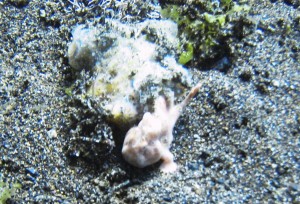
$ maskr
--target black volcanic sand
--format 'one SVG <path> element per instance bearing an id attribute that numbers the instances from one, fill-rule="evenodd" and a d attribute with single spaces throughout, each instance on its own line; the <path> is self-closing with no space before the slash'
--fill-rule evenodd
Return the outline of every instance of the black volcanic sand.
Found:
<path id="1" fill-rule="evenodd" d="M 131 14 L 146 15 L 150 3 L 144 3 L 112 5 L 122 9 L 115 11 L 105 10 L 99 6 L 87 11 L 87 1 L 82 1 L 82 9 L 65 1 L 13 0 L 5 0 L 0 3 L 0 144 L 0 177 L 6 183 L 12 185 L 18 183 L 22 186 L 7 203 L 220 203 L 300 203 L 300 197 L 300 74 L 300 9 L 297 1 L 258 1 L 253 3 L 249 18 L 254 26 L 254 31 L 233 45 L 235 49 L 232 64 L 226 71 L 212 68 L 204 71 L 194 68 L 189 68 L 195 82 L 203 81 L 203 86 L 178 121 L 174 130 L 174 140 L 171 150 L 179 166 L 179 171 L 168 175 L 160 173 L 156 164 L 145 169 L 136 169 L 123 161 L 120 151 L 125 132 L 107 123 L 79 100 L 74 98 L 69 90 L 78 80 L 69 65 L 66 54 L 68 43 L 71 39 L 71 32 L 75 25 L 89 22 L 98 23 L 103 22 L 103 16 L 108 16 L 114 13 L 129 10 Z M 107 138 L 115 143 L 115 148 L 102 151 L 97 139 L 90 136 L 89 128 L 95 128 L 95 123 L 101 124 L 98 128 L 98 134 L 108 134 Z M 78 127 L 79 138 L 73 131 Z"/>

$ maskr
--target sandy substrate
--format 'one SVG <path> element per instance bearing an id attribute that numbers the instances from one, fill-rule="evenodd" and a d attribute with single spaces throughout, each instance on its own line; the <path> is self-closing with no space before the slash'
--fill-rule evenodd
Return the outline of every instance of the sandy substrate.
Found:
<path id="1" fill-rule="evenodd" d="M 74 137 L 71 133 L 80 119 L 86 117 L 86 125 L 90 119 L 102 124 L 103 119 L 96 116 L 68 94 L 68 88 L 77 81 L 69 65 L 66 55 L 68 43 L 71 39 L 71 31 L 76 24 L 83 24 L 88 22 L 101 23 L 103 19 L 99 18 L 103 12 L 108 15 L 109 11 L 95 10 L 83 11 L 66 1 L 12 0 L 0 3 L 0 178 L 8 184 L 18 183 L 22 186 L 7 203 L 220 203 L 300 203 L 300 197 L 300 53 L 300 8 L 296 1 L 266 1 L 252 4 L 251 18 L 256 26 L 254 32 L 236 44 L 235 59 L 231 67 L 226 70 L 212 69 L 202 71 L 190 68 L 194 82 L 203 81 L 203 86 L 196 97 L 189 105 L 177 123 L 174 132 L 175 137 L 171 150 L 179 167 L 177 173 L 165 175 L 159 172 L 158 164 L 142 169 L 133 168 L 123 160 L 120 151 L 125 133 L 104 123 L 98 131 L 114 141 L 116 147 L 101 154 L 101 150 L 97 151 L 97 141 L 91 140 L 88 146 L 73 145 Z M 76 156 L 76 152 L 85 151 L 89 148 L 93 150 L 91 155 L 79 160 Z M 143 11 L 147 12 L 147 7 L 139 7 Z M 132 5 L 131 10 L 137 9 L 137 5 Z M 81 133 L 89 134 L 89 131 L 82 130 Z M 86 135 L 80 135 L 83 142 Z"/>

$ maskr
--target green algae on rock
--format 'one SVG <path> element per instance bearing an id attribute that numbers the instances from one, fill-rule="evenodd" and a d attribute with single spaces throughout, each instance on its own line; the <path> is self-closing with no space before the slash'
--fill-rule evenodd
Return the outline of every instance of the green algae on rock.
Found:
<path id="1" fill-rule="evenodd" d="M 231 0 L 224 0 L 220 1 L 192 1 L 193 4 L 172 5 L 171 2 L 160 11 L 163 17 L 171 19 L 177 23 L 179 32 L 179 56 L 178 63 L 185 65 L 189 63 L 196 66 L 210 61 L 214 61 L 222 56 L 227 49 L 224 49 L 226 43 L 226 39 L 230 37 L 234 31 L 235 25 L 237 21 L 249 12 L 250 6 L 246 4 L 242 4 L 240 5 Z"/>
<path id="2" fill-rule="evenodd" d="M 3 181 L 2 180 L 0 176 L 0 204 L 5 204 L 8 199 L 9 199 L 15 194 L 16 190 L 21 188 L 21 184 L 17 183 L 15 183 L 11 185 L 10 185 L 7 183 Z"/>

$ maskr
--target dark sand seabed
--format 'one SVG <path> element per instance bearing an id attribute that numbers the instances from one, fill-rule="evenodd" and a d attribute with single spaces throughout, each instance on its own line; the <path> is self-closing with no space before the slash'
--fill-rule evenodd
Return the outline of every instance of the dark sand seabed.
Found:
<path id="1" fill-rule="evenodd" d="M 99 129 L 99 134 L 104 134 L 115 143 L 115 148 L 105 153 L 99 149 L 97 141 L 81 138 L 77 144 L 71 132 L 80 124 L 80 119 L 87 117 L 85 129 L 80 132 L 89 136 L 88 120 L 102 121 L 92 111 L 71 96 L 67 88 L 77 83 L 66 56 L 67 48 L 71 38 L 71 32 L 75 25 L 89 22 L 100 23 L 104 21 L 99 16 L 119 12 L 127 12 L 122 5 L 115 6 L 120 10 L 81 10 L 67 1 L 11 0 L 0 1 L 0 176 L 1 180 L 14 189 L 13 184 L 22 184 L 6 203 L 300 203 L 300 29 L 300 9 L 298 0 L 252 1 L 252 10 L 249 15 L 256 26 L 254 31 L 235 45 L 235 58 L 230 68 L 224 72 L 217 69 L 201 70 L 189 68 L 195 82 L 202 79 L 204 84 L 199 93 L 189 105 L 175 126 L 173 144 L 171 150 L 180 169 L 174 174 L 161 174 L 158 169 L 159 163 L 141 170 L 131 166 L 124 161 L 120 153 L 124 133 L 104 122 Z M 137 1 L 129 6 L 132 16 L 138 15 L 137 9 L 152 10 L 151 4 Z M 89 155 L 81 158 L 78 153 L 88 152 Z M 0 203 L 4 187 L 0 185 Z"/>

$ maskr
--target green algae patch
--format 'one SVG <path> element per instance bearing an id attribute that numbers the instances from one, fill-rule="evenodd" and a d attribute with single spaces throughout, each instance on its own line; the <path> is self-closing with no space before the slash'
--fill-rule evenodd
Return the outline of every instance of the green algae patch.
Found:
<path id="1" fill-rule="evenodd" d="M 247 3 L 239 4 L 231 0 L 222 0 L 218 3 L 209 1 L 199 1 L 194 1 L 190 4 L 178 5 L 168 5 L 161 10 L 161 14 L 164 18 L 168 18 L 177 23 L 178 27 L 179 48 L 178 53 L 178 63 L 185 65 L 187 64 L 192 65 L 200 65 L 209 61 L 216 61 L 217 58 L 222 58 L 222 57 L 228 49 L 223 48 L 229 47 L 230 39 L 235 37 L 236 34 L 234 30 L 237 25 L 241 25 L 242 18 L 247 15 L 251 8 Z"/>
<path id="2" fill-rule="evenodd" d="M 64 90 L 66 95 L 67 94 L 70 98 L 72 95 L 72 93 L 74 89 L 74 85 L 73 85 L 69 87 L 66 87 Z"/>
<path id="3" fill-rule="evenodd" d="M 180 64 L 184 65 L 189 62 L 189 61 L 193 59 L 193 53 L 194 55 L 193 51 L 194 49 L 191 43 L 190 43 L 188 44 L 187 45 L 187 49 L 186 49 L 187 51 L 181 53 L 178 61 Z"/>
<path id="4" fill-rule="evenodd" d="M 3 182 L 1 179 L 0 181 L 0 204 L 5 204 L 8 199 L 9 199 L 15 194 L 16 190 L 21 188 L 21 184 L 17 183 L 15 183 L 11 185 L 7 184 L 9 183 Z"/>

